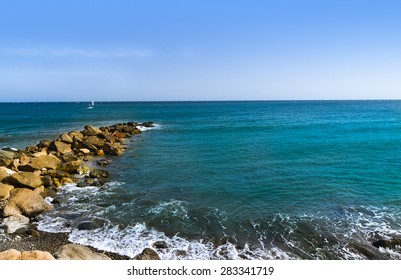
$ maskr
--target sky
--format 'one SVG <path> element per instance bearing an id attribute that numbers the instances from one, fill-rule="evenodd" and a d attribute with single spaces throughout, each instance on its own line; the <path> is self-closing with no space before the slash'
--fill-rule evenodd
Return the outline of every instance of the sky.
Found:
<path id="1" fill-rule="evenodd" d="M 0 0 L 0 102 L 43 101 L 170 101 L 201 100 L 258 100 L 401 99 L 401 1 L 396 0 L 279 0 L 194 0 L 190 1 L 122 0 L 104 1 Z"/>

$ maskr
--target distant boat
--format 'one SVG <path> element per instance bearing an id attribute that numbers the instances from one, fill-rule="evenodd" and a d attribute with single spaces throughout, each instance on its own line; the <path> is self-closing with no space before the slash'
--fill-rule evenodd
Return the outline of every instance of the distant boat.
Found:
<path id="1" fill-rule="evenodd" d="M 94 101 L 91 101 L 91 102 L 88 107 L 87 109 L 93 109 L 94 105 Z"/>

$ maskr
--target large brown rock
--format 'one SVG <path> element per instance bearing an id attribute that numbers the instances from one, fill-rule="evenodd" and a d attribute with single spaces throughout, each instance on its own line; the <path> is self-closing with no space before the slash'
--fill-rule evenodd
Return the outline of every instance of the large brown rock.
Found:
<path id="1" fill-rule="evenodd" d="M 62 133 L 57 139 L 57 141 L 59 141 L 69 144 L 73 143 L 73 139 L 70 135 L 66 133 Z"/>
<path id="2" fill-rule="evenodd" d="M 157 253 L 157 252 L 152 249 L 148 248 L 145 248 L 141 253 L 134 257 L 135 260 L 161 260 L 161 259 Z"/>
<path id="3" fill-rule="evenodd" d="M 6 251 L 0 252 L 0 260 L 54 260 L 54 258 L 49 252 L 43 251 L 33 250 L 35 251 L 27 251 L 21 252 L 14 249 L 11 249 Z"/>
<path id="4" fill-rule="evenodd" d="M 68 244 L 63 246 L 59 249 L 59 250 L 55 255 L 57 259 L 62 260 L 111 260 L 111 258 L 110 258 L 104 254 L 94 252 L 90 249 L 87 247 L 81 245 L 75 244 Z"/>
<path id="5" fill-rule="evenodd" d="M 102 148 L 106 155 L 121 156 L 123 153 L 122 147 L 116 144 L 106 143 Z"/>
<path id="6" fill-rule="evenodd" d="M 10 151 L 0 150 L 0 166 L 4 166 L 6 167 L 12 163 L 14 159 L 15 155 L 15 152 Z"/>
<path id="7" fill-rule="evenodd" d="M 103 132 L 97 127 L 89 125 L 88 125 L 83 128 L 87 131 L 91 131 L 90 132 L 96 135 L 97 134 L 99 134 Z"/>
<path id="8" fill-rule="evenodd" d="M 84 135 L 80 132 L 74 131 L 72 131 L 67 134 L 72 138 L 74 142 L 81 142 L 84 137 Z"/>
<path id="9" fill-rule="evenodd" d="M 2 252 L 0 252 L 0 260 L 20 260 L 21 254 L 22 253 L 14 249 L 10 249 Z"/>
<path id="10" fill-rule="evenodd" d="M 55 151 L 61 154 L 71 153 L 72 152 L 71 145 L 60 141 L 53 141 L 50 146 L 49 149 L 50 150 Z"/>
<path id="11" fill-rule="evenodd" d="M 39 187 L 42 186 L 42 182 L 39 176 L 35 175 L 34 173 L 28 172 L 18 172 L 20 173 L 15 173 L 3 179 L 3 182 L 10 184 L 17 187 L 21 187 L 34 189 Z"/>
<path id="12" fill-rule="evenodd" d="M 15 189 L 11 191 L 11 195 L 8 202 L 5 207 L 3 211 L 3 215 L 7 217 L 8 216 L 17 215 L 21 214 L 26 216 L 31 217 L 35 216 L 45 211 L 48 211 L 52 209 L 52 206 L 45 202 L 42 196 L 36 192 L 28 189 Z"/>
<path id="13" fill-rule="evenodd" d="M 96 136 L 89 136 L 84 139 L 85 142 L 93 145 L 97 148 L 99 149 L 100 148 L 105 144 L 105 141 Z"/>
<path id="14" fill-rule="evenodd" d="M 31 159 L 30 162 L 25 165 L 23 165 L 19 166 L 19 170 L 25 171 L 32 172 L 35 170 L 40 170 L 44 168 L 47 169 L 52 169 L 56 170 L 61 162 L 62 161 L 58 158 L 52 155 L 43 155 Z"/>
<path id="15" fill-rule="evenodd" d="M 14 187 L 14 186 L 6 184 L 0 183 L 0 201 L 8 199 L 10 195 L 10 191 L 15 188 Z"/>

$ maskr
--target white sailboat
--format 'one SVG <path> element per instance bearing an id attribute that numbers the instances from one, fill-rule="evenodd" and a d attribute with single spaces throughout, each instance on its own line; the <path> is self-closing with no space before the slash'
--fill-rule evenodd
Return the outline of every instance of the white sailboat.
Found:
<path id="1" fill-rule="evenodd" d="M 94 101 L 91 101 L 91 102 L 88 107 L 88 109 L 93 109 L 94 105 Z"/>

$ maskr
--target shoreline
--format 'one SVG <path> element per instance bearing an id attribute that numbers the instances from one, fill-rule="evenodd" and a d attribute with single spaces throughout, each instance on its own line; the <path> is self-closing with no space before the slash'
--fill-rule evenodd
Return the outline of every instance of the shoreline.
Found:
<path id="1" fill-rule="evenodd" d="M 65 185 L 73 183 L 82 188 L 89 186 L 101 187 L 107 182 L 109 175 L 107 167 L 110 163 L 109 158 L 122 155 L 127 148 L 124 143 L 126 139 L 141 133 L 139 127 L 150 128 L 154 126 L 152 122 L 139 123 L 129 122 L 99 128 L 87 124 L 82 131 L 71 131 L 67 133 L 62 133 L 57 139 L 40 141 L 36 146 L 27 146 L 24 150 L 7 148 L 0 149 L 0 259 L 17 259 L 14 255 L 9 257 L 16 252 L 28 253 L 37 252 L 51 254 L 43 258 L 35 253 L 34 259 L 51 259 L 54 255 L 56 259 L 66 259 L 60 253 L 64 247 L 73 243 L 68 240 L 69 233 L 51 233 L 38 230 L 35 225 L 36 217 L 44 212 L 53 210 L 53 205 L 60 202 L 57 198 L 57 192 Z M 78 249 L 88 250 L 75 258 L 82 259 L 102 259 L 125 260 L 132 258 L 115 253 L 102 251 L 90 246 L 77 245 Z M 150 257 L 142 255 L 134 258 L 141 259 Z M 83 226 L 83 230 L 91 230 L 90 225 L 88 229 Z M 87 251 L 94 255 L 86 255 Z M 160 259 L 157 255 L 152 259 Z M 21 255 L 18 259 L 25 259 Z"/>

